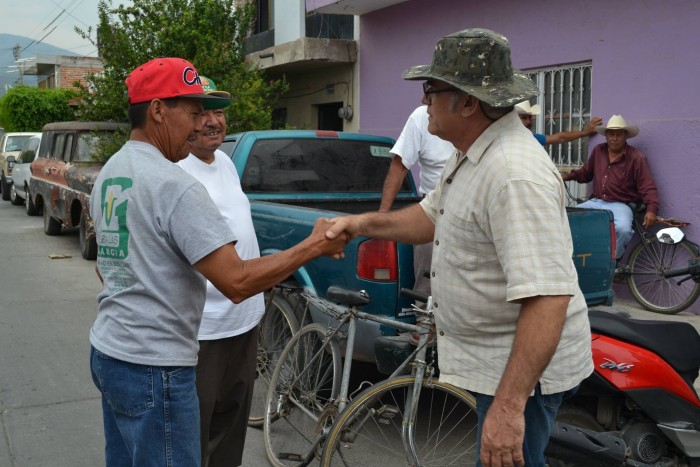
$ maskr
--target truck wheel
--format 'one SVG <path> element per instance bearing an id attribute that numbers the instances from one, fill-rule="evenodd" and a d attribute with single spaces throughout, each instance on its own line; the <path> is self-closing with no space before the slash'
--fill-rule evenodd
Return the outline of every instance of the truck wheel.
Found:
<path id="1" fill-rule="evenodd" d="M 13 205 L 21 205 L 23 200 L 17 195 L 14 184 L 12 184 L 10 190 L 10 200 Z"/>
<path id="2" fill-rule="evenodd" d="M 36 206 L 32 200 L 32 199 L 31 195 L 27 186 L 25 186 L 26 197 L 25 204 L 25 210 L 27 215 L 30 216 L 35 216 L 39 214 L 39 210 Z"/>
<path id="3" fill-rule="evenodd" d="M 8 184 L 4 174 L 3 174 L 0 179 L 0 188 L 2 192 L 2 199 L 6 201 L 10 200 L 10 185 Z"/>
<path id="4" fill-rule="evenodd" d="M 45 234 L 52 236 L 60 235 L 61 231 L 61 223 L 53 217 L 49 215 L 47 206 L 44 205 L 43 213 L 44 229 Z"/>
<path id="5" fill-rule="evenodd" d="M 79 241 L 81 254 L 84 259 L 89 260 L 95 260 L 97 255 L 97 246 L 95 237 L 88 239 L 87 236 L 87 221 L 86 216 L 83 212 L 81 215 L 79 227 Z"/>

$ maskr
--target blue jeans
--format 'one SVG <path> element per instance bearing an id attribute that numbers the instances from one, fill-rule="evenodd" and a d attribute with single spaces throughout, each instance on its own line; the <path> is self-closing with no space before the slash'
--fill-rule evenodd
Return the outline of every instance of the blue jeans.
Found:
<path id="1" fill-rule="evenodd" d="M 606 201 L 596 198 L 592 198 L 576 206 L 588 209 L 604 209 L 613 212 L 616 240 L 616 257 L 618 260 L 623 256 L 626 246 L 632 238 L 634 231 L 632 226 L 634 217 L 632 210 L 627 204 L 620 202 L 612 202 Z"/>
<path id="2" fill-rule="evenodd" d="M 535 389 L 534 395 L 529 398 L 525 408 L 525 434 L 523 448 L 525 467 L 546 467 L 544 452 L 547 445 L 558 409 L 563 399 L 573 394 L 578 389 L 547 395 L 542 395 L 539 383 Z M 476 396 L 478 421 L 477 438 L 477 467 L 481 467 L 480 454 L 482 427 L 487 412 L 493 401 L 493 396 L 476 393 L 472 393 Z"/>
<path id="3" fill-rule="evenodd" d="M 195 385 L 195 367 L 158 367 L 134 364 L 112 358 L 91 347 L 91 369 L 93 381 L 102 394 L 103 420 L 106 444 L 105 451 L 107 467 L 200 467 L 199 407 Z"/>

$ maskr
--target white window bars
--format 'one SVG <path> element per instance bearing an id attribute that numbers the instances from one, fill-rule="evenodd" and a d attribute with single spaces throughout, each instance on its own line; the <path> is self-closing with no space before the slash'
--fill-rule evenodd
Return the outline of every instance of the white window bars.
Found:
<path id="1" fill-rule="evenodd" d="M 539 115 L 534 118 L 534 131 L 548 135 L 564 131 L 577 131 L 586 127 L 590 121 L 592 68 L 592 62 L 587 62 L 560 66 L 526 70 L 525 74 L 534 81 L 539 90 L 539 95 L 531 100 L 531 104 L 539 104 L 542 110 Z M 547 145 L 546 149 L 559 169 L 570 169 L 580 167 L 587 159 L 589 151 L 588 138 L 584 137 L 568 143 Z M 583 197 L 587 196 L 587 187 L 570 181 L 569 186 L 574 196 Z"/>

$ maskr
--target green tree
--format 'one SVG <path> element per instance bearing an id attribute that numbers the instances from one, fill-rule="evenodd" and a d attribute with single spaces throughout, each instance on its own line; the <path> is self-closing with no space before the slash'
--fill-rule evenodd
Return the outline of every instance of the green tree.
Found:
<path id="1" fill-rule="evenodd" d="M 95 41 L 104 62 L 104 72 L 89 77 L 92 89 L 82 88 L 79 115 L 81 120 L 105 120 L 126 121 L 127 97 L 124 81 L 130 72 L 138 66 L 156 57 L 180 57 L 191 61 L 200 73 L 214 80 L 218 89 L 231 92 L 233 104 L 228 111 L 229 131 L 241 131 L 270 128 L 272 111 L 278 98 L 288 87 L 283 81 L 268 81 L 262 71 L 244 63 L 244 40 L 249 31 L 255 12 L 253 3 L 234 0 L 134 0 L 131 6 L 112 7 L 112 0 L 100 0 L 98 7 L 99 23 Z M 83 37 L 92 40 L 93 31 L 76 29 Z"/>
<path id="2" fill-rule="evenodd" d="M 44 89 L 22 86 L 10 88 L 0 101 L 0 126 L 4 127 L 6 131 L 28 131 L 39 132 L 45 124 L 58 121 L 70 121 L 75 120 L 75 110 L 69 105 L 70 101 L 76 97 L 75 91 L 66 89 Z"/>

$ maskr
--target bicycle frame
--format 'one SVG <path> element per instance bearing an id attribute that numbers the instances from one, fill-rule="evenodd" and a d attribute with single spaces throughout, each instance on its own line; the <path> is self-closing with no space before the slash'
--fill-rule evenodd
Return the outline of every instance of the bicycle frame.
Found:
<path id="1" fill-rule="evenodd" d="M 420 396 L 423 380 L 428 365 L 426 360 L 427 346 L 430 336 L 429 324 L 410 324 L 359 311 L 354 305 L 342 311 L 337 309 L 336 305 L 318 297 L 307 297 L 308 302 L 315 304 L 325 310 L 334 309 L 335 318 L 340 320 L 336 327 L 330 328 L 323 341 L 324 347 L 328 340 L 340 335 L 346 337 L 345 359 L 343 367 L 340 391 L 338 398 L 338 407 L 339 413 L 346 407 L 349 401 L 348 396 L 355 336 L 358 319 L 373 321 L 400 330 L 420 333 L 419 342 L 415 349 L 389 377 L 393 378 L 401 374 L 409 363 L 414 363 L 412 373 L 415 378 L 415 384 L 407 404 L 410 409 L 407 418 L 402 421 L 402 438 L 404 450 L 407 460 L 416 465 L 420 465 L 418 455 L 412 442 L 417 414 L 417 404 L 413 404 Z M 327 437 L 330 427 L 326 427 L 313 445 L 314 449 Z M 428 296 L 427 311 L 432 309 L 432 298 Z M 312 455 L 298 465 L 308 465 L 312 459 Z M 347 323 L 348 327 L 346 334 L 341 330 Z M 312 363 L 321 351 L 311 359 Z M 313 413 L 308 415 L 315 419 Z M 428 313 L 432 318 L 432 311 Z"/>

